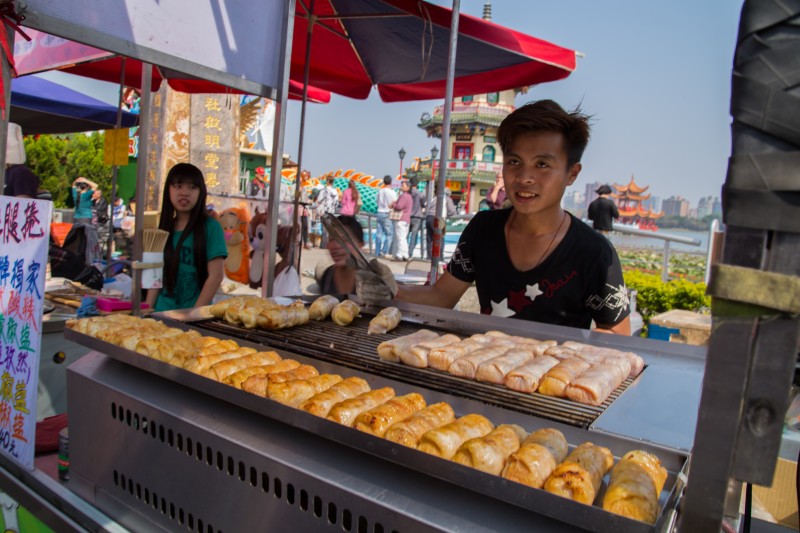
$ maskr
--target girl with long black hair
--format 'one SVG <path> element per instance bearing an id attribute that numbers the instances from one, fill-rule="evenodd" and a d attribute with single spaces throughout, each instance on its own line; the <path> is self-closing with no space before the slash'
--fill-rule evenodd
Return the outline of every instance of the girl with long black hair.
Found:
<path id="1" fill-rule="evenodd" d="M 222 228 L 219 223 L 208 215 L 206 209 L 207 190 L 202 172 L 198 167 L 187 163 L 177 163 L 168 172 L 164 188 L 159 228 L 170 233 L 164 252 L 163 289 L 149 289 L 146 302 L 157 311 L 197 307 L 210 304 L 224 277 L 224 259 L 228 256 Z"/>

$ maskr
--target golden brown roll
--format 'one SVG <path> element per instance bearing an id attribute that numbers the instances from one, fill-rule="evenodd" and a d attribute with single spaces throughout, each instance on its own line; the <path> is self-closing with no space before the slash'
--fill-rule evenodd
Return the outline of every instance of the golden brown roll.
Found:
<path id="1" fill-rule="evenodd" d="M 297 302 L 288 306 L 281 306 L 269 308 L 262 311 L 257 318 L 258 327 L 262 329 L 272 330 L 283 329 L 298 326 L 309 322 L 309 312 L 301 302 Z"/>
<path id="2" fill-rule="evenodd" d="M 269 382 L 267 388 L 267 396 L 271 399 L 288 406 L 296 407 L 313 396 L 326 390 L 337 383 L 342 382 L 342 376 L 331 374 L 323 374 L 306 379 L 300 379 L 281 382 Z"/>
<path id="3" fill-rule="evenodd" d="M 377 350 L 380 359 L 392 362 L 398 362 L 400 359 L 400 352 L 419 343 L 430 341 L 439 338 L 438 334 L 430 330 L 425 329 L 421 329 L 414 333 L 399 337 L 383 342 L 378 345 Z"/>
<path id="4" fill-rule="evenodd" d="M 263 366 L 274 364 L 282 359 L 275 351 L 267 351 L 265 352 L 256 352 L 237 358 L 224 360 L 214 364 L 210 368 L 204 375 L 218 381 L 223 381 L 229 376 L 248 367 Z"/>
<path id="5" fill-rule="evenodd" d="M 484 436 L 471 439 L 462 444 L 452 459 L 461 464 L 475 468 L 484 472 L 499 475 L 502 470 L 509 455 L 519 449 L 521 440 L 525 438 L 527 434 L 523 428 L 514 424 L 505 424 L 499 426 Z"/>
<path id="6" fill-rule="evenodd" d="M 445 334 L 432 340 L 419 343 L 399 350 L 398 354 L 400 362 L 409 366 L 420 368 L 424 368 L 428 366 L 428 355 L 431 350 L 459 342 L 461 339 L 457 336 L 453 334 Z"/>
<path id="7" fill-rule="evenodd" d="M 631 369 L 629 375 L 632 377 L 638 376 L 641 372 L 644 366 L 644 361 L 642 357 L 632 352 L 625 352 L 616 349 L 599 347 L 573 341 L 568 341 L 564 343 L 564 347 L 573 349 L 583 356 L 586 355 L 593 355 L 598 356 L 602 359 L 610 357 L 621 357 L 627 359 L 631 365 Z"/>
<path id="8" fill-rule="evenodd" d="M 502 355 L 489 360 L 481 364 L 478 368 L 475 374 L 475 379 L 479 381 L 502 384 L 505 377 L 510 371 L 534 359 L 534 351 L 524 348 L 512 348 Z"/>
<path id="9" fill-rule="evenodd" d="M 578 358 L 570 358 L 562 361 L 552 368 L 544 375 L 539 384 L 537 391 L 542 394 L 558 397 L 565 397 L 565 392 L 568 385 L 582 373 L 589 368 L 590 364 Z"/>
<path id="10" fill-rule="evenodd" d="M 410 417 L 389 427 L 384 436 L 388 440 L 398 443 L 411 448 L 416 448 L 423 434 L 429 431 L 440 427 L 455 421 L 455 414 L 451 406 L 443 401 L 429 406 L 415 413 Z"/>
<path id="11" fill-rule="evenodd" d="M 494 429 L 494 425 L 484 416 L 477 414 L 468 414 L 444 426 L 426 432 L 421 438 L 417 449 L 421 451 L 447 459 L 451 459 L 462 444 L 468 440 L 486 435 Z"/>
<path id="12" fill-rule="evenodd" d="M 608 488 L 603 499 L 603 509 L 619 515 L 653 524 L 658 516 L 659 504 L 659 496 L 667 478 L 667 471 L 661 465 L 659 460 L 655 455 L 639 450 L 627 452 L 612 471 Z"/>
<path id="13" fill-rule="evenodd" d="M 241 390 L 242 383 L 250 377 L 258 375 L 265 375 L 273 373 L 283 373 L 295 369 L 301 365 L 298 361 L 290 359 L 285 359 L 276 363 L 268 365 L 251 367 L 240 370 L 225 378 L 224 382 L 229 384 Z"/>
<path id="14" fill-rule="evenodd" d="M 345 300 L 334 307 L 331 312 L 331 318 L 334 323 L 340 326 L 346 326 L 353 322 L 360 312 L 359 306 L 351 300 Z"/>
<path id="15" fill-rule="evenodd" d="M 219 319 L 224 318 L 226 312 L 229 308 L 234 307 L 242 308 L 249 303 L 256 303 L 264 300 L 260 297 L 256 296 L 238 296 L 236 297 L 232 297 L 217 303 L 210 306 L 209 310 L 212 316 Z"/>
<path id="16" fill-rule="evenodd" d="M 389 427 L 395 423 L 405 420 L 416 412 L 426 407 L 426 401 L 419 393 L 411 393 L 406 395 L 394 397 L 382 404 L 367 411 L 361 413 L 357 416 L 353 425 L 358 430 L 363 432 L 370 433 L 376 436 L 383 437 Z"/>
<path id="17" fill-rule="evenodd" d="M 592 504 L 599 489 L 603 476 L 613 467 L 613 456 L 607 448 L 587 442 L 575 448 L 547 479 L 544 485 L 544 489 L 560 496 L 572 499 L 581 503 Z"/>
<path id="18" fill-rule="evenodd" d="M 339 302 L 336 297 L 329 295 L 323 295 L 316 299 L 308 308 L 309 316 L 310 320 L 323 320 L 330 316 L 332 310 Z"/>
<path id="19" fill-rule="evenodd" d="M 275 306 L 275 303 L 264 298 L 253 296 L 247 297 L 239 297 L 226 308 L 223 318 L 226 322 L 236 325 L 242 324 L 242 320 L 241 313 L 247 309 L 246 314 L 254 312 L 253 310 L 259 311 Z"/>
<path id="20" fill-rule="evenodd" d="M 541 488 L 559 463 L 564 460 L 568 449 L 568 445 L 563 433 L 555 429 L 549 428 L 544 428 L 531 433 L 522 443 L 518 451 L 510 455 L 502 472 L 502 477 L 536 488 Z"/>
<path id="21" fill-rule="evenodd" d="M 505 377 L 503 383 L 507 388 L 521 392 L 530 393 L 536 391 L 543 377 L 549 371 L 558 364 L 558 360 L 552 357 L 545 355 L 541 355 L 526 363 L 518 367 L 511 370 Z"/>
<path id="22" fill-rule="evenodd" d="M 466 355 L 455 360 L 448 369 L 448 372 L 453 375 L 470 379 L 474 379 L 477 369 L 481 364 L 504 354 L 511 349 L 511 345 L 499 341 L 495 343 L 487 344 L 480 348 L 471 352 Z"/>
<path id="23" fill-rule="evenodd" d="M 224 352 L 208 355 L 199 356 L 186 361 L 184 369 L 198 374 L 202 374 L 209 369 L 212 365 L 224 360 L 233 359 L 257 352 L 254 348 L 242 347 L 231 351 Z"/>
<path id="24" fill-rule="evenodd" d="M 258 327 L 259 316 L 265 311 L 271 309 L 278 309 L 282 307 L 277 304 L 266 300 L 264 302 L 257 305 L 247 306 L 238 311 L 238 319 L 245 328 L 252 329 Z"/>
<path id="25" fill-rule="evenodd" d="M 370 322 L 368 328 L 368 334 L 384 334 L 396 328 L 402 318 L 401 312 L 396 307 L 388 307 L 381 310 Z"/>
<path id="26" fill-rule="evenodd" d="M 592 366 L 571 382 L 567 387 L 565 391 L 566 396 L 574 401 L 589 405 L 601 405 L 605 400 L 624 380 L 630 372 L 630 364 L 627 359 L 618 358 L 617 360 L 624 364 L 600 364 Z"/>
<path id="27" fill-rule="evenodd" d="M 225 339 L 213 344 L 206 345 L 198 349 L 197 356 L 211 355 L 225 352 L 229 352 L 238 349 L 239 345 L 233 340 Z"/>
<path id="28" fill-rule="evenodd" d="M 430 350 L 428 357 L 428 366 L 438 370 L 447 371 L 456 360 L 467 355 L 471 352 L 485 347 L 486 343 L 480 341 L 472 338 L 468 338 L 458 343 L 452 344 Z"/>
<path id="29" fill-rule="evenodd" d="M 258 374 L 251 376 L 242 382 L 241 386 L 242 390 L 264 397 L 268 395 L 268 387 L 270 383 L 282 383 L 288 381 L 303 379 L 307 379 L 318 375 L 318 371 L 313 367 L 309 365 L 300 365 L 295 368 L 286 372 Z"/>
<path id="30" fill-rule="evenodd" d="M 348 399 L 338 403 L 332 407 L 326 418 L 335 422 L 348 426 L 352 426 L 357 416 L 362 413 L 386 402 L 395 396 L 395 391 L 390 387 L 383 388 L 374 390 L 363 393 L 353 398 Z"/>
<path id="31" fill-rule="evenodd" d="M 315 395 L 301 404 L 298 408 L 320 417 L 326 417 L 333 406 L 337 403 L 357 396 L 370 390 L 369 384 L 363 378 L 357 377 L 349 377 L 340 382 L 336 383 L 326 390 Z"/>

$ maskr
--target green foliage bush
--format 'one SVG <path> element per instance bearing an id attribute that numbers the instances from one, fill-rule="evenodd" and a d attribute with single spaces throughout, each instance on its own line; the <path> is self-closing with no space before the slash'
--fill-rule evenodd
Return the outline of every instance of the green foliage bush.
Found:
<path id="1" fill-rule="evenodd" d="M 706 295 L 706 283 L 694 283 L 684 279 L 674 279 L 664 283 L 659 276 L 633 271 L 626 271 L 623 276 L 628 289 L 637 291 L 636 299 L 638 312 L 642 315 L 645 325 L 649 324 L 650 318 L 655 315 L 674 309 L 702 312 L 707 312 L 710 307 L 710 297 Z"/>

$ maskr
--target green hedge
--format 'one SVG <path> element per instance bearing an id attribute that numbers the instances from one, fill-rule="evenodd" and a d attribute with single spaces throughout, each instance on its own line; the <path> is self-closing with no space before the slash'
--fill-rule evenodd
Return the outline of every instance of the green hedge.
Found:
<path id="1" fill-rule="evenodd" d="M 711 300 L 706 294 L 706 283 L 693 283 L 684 279 L 675 279 L 664 283 L 659 276 L 633 271 L 624 272 L 624 279 L 628 290 L 637 290 L 637 310 L 642 315 L 645 325 L 643 337 L 646 333 L 646 327 L 652 316 L 674 309 L 703 312 L 709 312 Z"/>

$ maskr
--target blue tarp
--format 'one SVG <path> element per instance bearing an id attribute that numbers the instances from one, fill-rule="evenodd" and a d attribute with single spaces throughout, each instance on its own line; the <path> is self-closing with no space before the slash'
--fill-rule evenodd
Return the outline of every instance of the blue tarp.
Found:
<path id="1" fill-rule="evenodd" d="M 115 127 L 117 116 L 117 109 L 113 106 L 57 83 L 34 76 L 23 76 L 12 81 L 10 121 L 20 125 L 24 134 L 65 133 L 111 129 Z M 123 111 L 122 116 L 122 127 L 135 126 L 138 122 L 138 115 Z"/>

